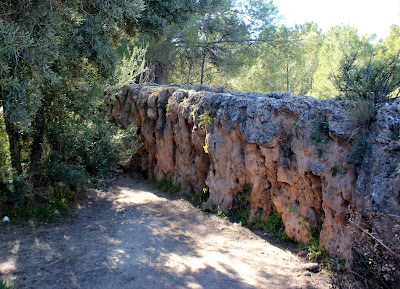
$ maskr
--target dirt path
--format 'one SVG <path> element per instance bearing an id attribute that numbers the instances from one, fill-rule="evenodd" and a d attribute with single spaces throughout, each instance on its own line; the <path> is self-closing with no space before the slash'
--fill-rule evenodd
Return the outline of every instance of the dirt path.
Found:
<path id="1" fill-rule="evenodd" d="M 219 289 L 252 288 L 330 288 L 328 279 L 323 273 L 315 274 L 303 269 L 301 261 L 293 254 L 270 244 L 247 229 L 233 224 L 222 218 L 198 210 L 183 200 L 171 200 L 138 180 L 123 176 L 116 180 L 112 189 L 106 193 L 91 191 L 87 199 L 77 206 L 75 216 L 65 222 L 53 224 L 27 225 L 0 224 L 0 277 L 16 284 L 16 288 L 147 288 L 215 288 Z"/>

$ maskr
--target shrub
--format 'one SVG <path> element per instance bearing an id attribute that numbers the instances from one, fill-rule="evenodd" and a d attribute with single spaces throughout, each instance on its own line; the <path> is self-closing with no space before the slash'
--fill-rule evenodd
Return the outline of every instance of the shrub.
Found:
<path id="1" fill-rule="evenodd" d="M 360 135 L 362 136 L 358 136 L 353 145 L 351 149 L 350 155 L 347 160 L 348 163 L 353 166 L 353 168 L 357 169 L 361 167 L 363 161 L 365 156 L 369 153 L 371 152 L 371 146 L 368 141 L 366 136 L 364 135 Z"/>
<path id="2" fill-rule="evenodd" d="M 325 143 L 329 141 L 331 139 L 329 135 L 329 124 L 326 122 L 320 121 L 316 127 L 315 127 L 310 136 L 310 139 L 313 144 L 321 143 L 321 142 Z"/>
<path id="3" fill-rule="evenodd" d="M 179 184 L 175 184 L 173 183 L 166 177 L 159 181 L 158 181 L 154 179 L 150 179 L 146 182 L 150 184 L 154 187 L 154 188 L 165 191 L 172 194 L 177 192 L 180 190 L 180 186 Z"/>
<path id="4" fill-rule="evenodd" d="M 273 211 L 266 221 L 265 219 L 264 219 L 259 215 L 254 218 L 253 219 L 253 228 L 258 230 L 262 230 L 267 233 L 272 233 L 273 237 L 274 240 L 279 243 L 280 242 L 288 241 L 289 239 L 284 229 L 283 223 L 282 220 L 282 215 L 277 212 L 278 211 Z"/>
<path id="5" fill-rule="evenodd" d="M 4 281 L 0 281 L 0 289 L 13 289 L 14 287 L 8 284 Z"/>
<path id="6" fill-rule="evenodd" d="M 249 202 L 250 198 L 248 194 L 250 190 L 250 186 L 246 185 L 245 187 L 245 191 L 233 197 L 232 209 L 229 211 L 227 215 L 231 221 L 238 223 L 241 225 L 247 224 L 247 222 L 250 216 L 250 204 Z"/>
<path id="7" fill-rule="evenodd" d="M 208 110 L 203 111 L 205 112 L 199 116 L 199 126 L 204 128 L 207 129 L 212 123 L 214 115 L 215 117 L 216 109 L 214 108 L 212 108 Z"/>
<path id="8" fill-rule="evenodd" d="M 375 118 L 376 113 L 375 108 L 372 102 L 368 100 L 356 99 L 358 100 L 353 100 L 347 109 L 347 118 L 353 123 L 354 127 L 353 135 L 366 134 L 368 130 L 370 125 Z"/>
<path id="9" fill-rule="evenodd" d="M 382 59 L 373 56 L 372 55 L 367 63 L 362 63 L 357 52 L 346 55 L 341 61 L 339 65 L 339 69 L 337 74 L 333 76 L 332 80 L 337 89 L 342 93 L 342 97 L 349 99 L 354 99 L 370 101 L 375 104 L 385 102 L 391 97 L 397 97 L 400 93 L 400 58 L 399 60 L 400 53 L 389 55 Z"/>
<path id="10" fill-rule="evenodd" d="M 209 196 L 209 192 L 208 188 L 203 188 L 203 191 L 201 192 L 193 192 L 188 194 L 187 197 L 190 202 L 191 203 L 196 207 L 201 208 L 206 201 L 208 200 Z"/>

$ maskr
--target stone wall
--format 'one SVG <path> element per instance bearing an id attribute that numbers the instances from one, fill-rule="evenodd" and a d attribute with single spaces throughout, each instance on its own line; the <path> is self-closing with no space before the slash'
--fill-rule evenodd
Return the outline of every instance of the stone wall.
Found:
<path id="1" fill-rule="evenodd" d="M 320 240 L 330 252 L 349 261 L 353 260 L 354 244 L 359 244 L 366 237 L 392 250 L 392 257 L 400 253 L 399 231 L 400 207 L 400 118 L 400 101 L 381 107 L 368 135 L 362 136 L 360 124 L 348 117 L 349 103 L 335 100 L 317 100 L 311 97 L 299 97 L 283 93 L 243 93 L 221 88 L 148 85 L 144 86 L 132 85 L 123 88 L 109 103 L 110 121 L 125 127 L 135 123 L 143 140 L 143 145 L 131 161 L 131 167 L 159 180 L 167 177 L 187 191 L 202 191 L 203 187 L 208 187 L 210 196 L 204 208 L 216 207 L 225 212 L 230 211 L 239 193 L 248 192 L 251 209 L 250 222 L 257 214 L 267 219 L 273 210 L 281 212 L 287 235 L 295 241 L 306 243 L 311 239 L 310 229 L 322 225 Z"/>

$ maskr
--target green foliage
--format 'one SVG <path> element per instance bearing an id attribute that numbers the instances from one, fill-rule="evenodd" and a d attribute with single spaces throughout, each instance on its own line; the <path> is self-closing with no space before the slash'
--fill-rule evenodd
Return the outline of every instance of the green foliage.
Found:
<path id="1" fill-rule="evenodd" d="M 265 40 L 267 42 L 260 42 L 248 49 L 253 55 L 242 68 L 242 71 L 230 83 L 234 88 L 247 91 L 253 91 L 255 90 L 263 92 L 278 91 L 284 91 L 300 95 L 309 94 L 315 84 L 313 75 L 318 67 L 319 62 L 318 53 L 322 43 L 323 35 L 315 23 L 307 23 L 294 27 L 281 26 L 273 29 L 268 29 L 262 34 L 260 41 Z"/>
<path id="2" fill-rule="evenodd" d="M 62 199 L 58 201 L 50 201 L 47 205 L 36 207 L 33 212 L 35 218 L 39 220 L 49 222 L 53 222 L 57 220 L 60 216 L 65 215 L 68 210 L 67 200 L 66 199 Z"/>
<path id="3" fill-rule="evenodd" d="M 0 280 L 0 289 L 14 289 L 14 286 L 12 286 L 8 284 L 4 281 Z"/>
<path id="4" fill-rule="evenodd" d="M 250 210 L 249 210 L 242 207 L 234 210 L 229 211 L 227 215 L 232 222 L 239 223 L 240 225 L 244 225 L 247 224 L 247 221 L 250 216 Z"/>
<path id="5" fill-rule="evenodd" d="M 53 181 L 61 181 L 72 185 L 87 181 L 94 183 L 101 183 L 103 178 L 111 171 L 117 169 L 117 166 L 126 164 L 140 145 L 135 126 L 131 126 L 126 129 L 117 128 L 103 119 L 101 115 L 92 115 L 91 119 L 83 120 L 75 115 L 69 117 L 60 112 L 61 116 L 59 121 L 64 120 L 61 127 L 59 122 L 48 125 L 47 137 L 45 142 L 47 149 L 45 157 L 44 168 L 48 178 Z"/>
<path id="6" fill-rule="evenodd" d="M 210 126 L 212 125 L 213 117 L 214 117 L 216 113 L 216 109 L 214 108 L 212 108 L 208 110 L 203 111 L 205 112 L 199 116 L 199 126 L 204 128 L 206 129 Z"/>
<path id="7" fill-rule="evenodd" d="M 375 118 L 376 112 L 375 108 L 373 104 L 370 100 L 357 99 L 352 101 L 347 110 L 347 117 L 353 124 L 355 128 L 353 134 L 355 135 L 366 134 L 368 130 L 370 125 Z"/>
<path id="8" fill-rule="evenodd" d="M 307 250 L 307 253 L 309 260 L 313 260 L 317 261 L 322 262 L 329 266 L 333 266 L 334 260 L 329 258 L 329 254 L 327 250 L 325 249 L 324 244 L 320 244 L 319 240 L 320 238 L 320 233 L 322 229 L 322 225 L 320 222 L 317 226 L 311 227 L 309 229 L 309 233 L 310 233 L 312 237 L 308 244 L 306 245 L 302 243 L 299 244 L 298 249 L 301 250 Z"/>
<path id="9" fill-rule="evenodd" d="M 82 183 L 88 179 L 87 173 L 84 167 L 80 165 L 69 164 L 61 163 L 56 157 L 50 158 L 52 157 L 48 158 L 44 168 L 45 170 L 46 176 L 54 182 L 63 182 L 70 186 L 76 186 L 80 183 Z"/>
<path id="10" fill-rule="evenodd" d="M 149 179 L 147 182 L 152 185 L 153 185 L 154 188 L 164 191 L 171 194 L 178 192 L 180 190 L 180 186 L 181 185 L 172 183 L 168 178 L 164 178 L 159 181 L 158 181 L 154 179 Z"/>
<path id="11" fill-rule="evenodd" d="M 322 228 L 322 223 L 318 223 L 317 225 L 309 228 L 309 233 L 311 234 L 312 238 L 309 243 L 306 247 L 308 251 L 308 256 L 309 260 L 317 260 L 321 261 L 322 259 L 326 259 L 329 255 L 327 250 L 325 249 L 324 244 L 320 244 L 319 239 L 320 241 L 320 235 Z"/>
<path id="12" fill-rule="evenodd" d="M 121 87 L 135 82 L 135 78 L 142 73 L 146 71 L 145 64 L 145 56 L 147 48 L 136 47 L 134 46 L 130 48 L 128 47 L 122 58 L 121 58 L 116 66 L 113 79 L 115 80 L 115 83 L 109 88 L 113 89 L 117 89 Z"/>
<path id="13" fill-rule="evenodd" d="M 319 242 L 319 240 L 317 240 L 313 238 L 314 239 L 311 239 L 307 247 L 308 251 L 308 256 L 309 260 L 321 260 L 328 257 L 329 255 L 327 250 L 325 249 L 324 244 L 320 245 Z"/>
<path id="14" fill-rule="evenodd" d="M 70 202 L 75 201 L 77 196 L 75 191 L 71 190 L 66 184 L 59 183 L 54 186 L 47 187 L 41 194 L 35 193 L 26 194 L 23 200 L 18 203 L 14 202 L 15 206 L 7 211 L 7 215 L 14 218 L 26 220 L 33 219 L 46 222 L 55 222 L 68 215 Z"/>
<path id="15" fill-rule="evenodd" d="M 0 124 L 0 141 L 2 146 L 0 154 L 1 198 L 20 205 L 23 200 L 35 204 L 34 200 L 29 201 L 25 196 L 29 195 L 33 198 L 38 198 L 38 206 L 43 203 L 40 196 L 47 186 L 60 181 L 76 189 L 82 181 L 98 182 L 118 165 L 118 160 L 128 158 L 121 154 L 122 148 L 126 148 L 125 154 L 133 152 L 137 146 L 134 134 L 130 135 L 131 141 L 127 143 L 129 137 L 124 136 L 107 122 L 104 98 L 104 90 L 132 81 L 143 69 L 145 49 L 127 45 L 123 47 L 122 39 L 132 41 L 126 25 L 128 21 L 136 21 L 144 8 L 142 1 L 126 1 L 122 0 L 110 1 L 97 0 L 83 1 L 51 1 L 26 1 L 0 2 L 0 107 L 2 120 Z"/>
<path id="16" fill-rule="evenodd" d="M 331 138 L 329 135 L 329 124 L 325 122 L 320 121 L 313 131 L 312 132 L 310 136 L 310 139 L 313 144 L 321 143 L 321 142 L 325 143 L 329 141 Z"/>
<path id="17" fill-rule="evenodd" d="M 112 138 L 110 142 L 114 147 L 117 154 L 118 164 L 123 165 L 129 163 L 132 157 L 140 147 L 142 144 L 139 137 L 136 132 L 137 132 L 137 128 L 135 125 L 131 125 L 125 129 L 118 128 L 113 130 Z"/>
<path id="18" fill-rule="evenodd" d="M 288 241 L 289 239 L 284 229 L 282 219 L 282 215 L 277 212 L 278 211 L 273 211 L 266 221 L 261 215 L 257 215 L 253 220 L 253 228 L 258 230 L 262 230 L 267 233 L 271 233 L 274 240 L 279 243 L 282 242 Z"/>
<path id="19" fill-rule="evenodd" d="M 170 1 L 151 1 L 145 0 L 146 9 L 141 13 L 141 17 L 135 21 L 130 21 L 129 24 L 132 29 L 137 30 L 143 34 L 151 36 L 156 39 L 161 38 L 166 32 L 171 24 L 181 28 L 195 13 L 205 13 L 210 12 L 218 7 L 224 1 L 218 0 L 188 1 L 184 0 Z"/>
<path id="20" fill-rule="evenodd" d="M 311 235 L 313 239 L 315 239 L 319 240 L 321 231 L 322 229 L 322 223 L 318 223 L 316 226 L 313 226 L 308 229 L 308 230 Z"/>
<path id="21" fill-rule="evenodd" d="M 363 161 L 365 156 L 371 151 L 371 146 L 368 141 L 366 137 L 367 136 L 361 135 L 354 141 L 349 158 L 348 158 L 347 162 L 357 169 L 357 168 L 361 167 Z"/>
<path id="22" fill-rule="evenodd" d="M 365 38 L 360 39 L 356 28 L 348 26 L 335 26 L 337 27 L 332 27 L 324 37 L 321 48 L 318 52 L 318 59 L 319 65 L 314 74 L 314 84 L 311 93 L 319 98 L 332 98 L 338 95 L 339 92 L 332 81 L 332 76 L 339 68 L 339 61 L 344 58 L 346 54 L 357 51 L 360 56 L 360 59 L 368 59 L 374 46 L 370 43 L 371 39 Z"/>
<path id="23" fill-rule="evenodd" d="M 276 9 L 271 2 L 256 0 L 237 1 L 227 0 L 220 0 L 216 1 L 201 1 L 192 8 L 190 17 L 185 17 L 178 23 L 178 19 L 171 20 L 170 24 L 157 27 L 163 27 L 163 37 L 157 37 L 157 41 L 153 41 L 149 49 L 149 58 L 158 65 L 167 69 L 168 75 L 164 81 L 192 84 L 201 84 L 206 83 L 219 86 L 227 84 L 232 76 L 236 75 L 239 67 L 243 66 L 248 60 L 254 39 L 262 32 L 270 29 L 277 13 Z M 185 2 L 186 7 L 193 5 L 193 1 L 176 1 L 176 6 L 182 6 L 181 2 Z M 179 12 L 185 16 L 187 11 L 183 8 Z"/>
<path id="24" fill-rule="evenodd" d="M 334 164 L 336 165 L 332 167 L 330 171 L 331 171 L 331 175 L 334 177 L 338 174 L 339 170 L 336 164 Z"/>
<path id="25" fill-rule="evenodd" d="M 188 199 L 195 207 L 202 208 L 203 204 L 208 200 L 209 196 L 209 192 L 208 188 L 203 188 L 203 191 L 201 192 L 193 192 L 188 194 L 187 197 Z"/>
<path id="26" fill-rule="evenodd" d="M 281 214 L 280 214 L 275 211 L 273 211 L 273 213 L 269 216 L 267 220 L 264 219 L 259 216 L 255 217 L 253 220 L 254 223 L 253 226 L 255 229 L 262 230 L 267 233 L 271 233 L 274 240 L 279 243 L 282 242 L 288 241 L 289 239 L 285 231 L 283 226 Z"/>
<path id="27" fill-rule="evenodd" d="M 266 232 L 270 233 L 274 233 L 278 232 L 282 225 L 282 215 L 277 212 L 278 211 L 273 211 L 266 221 L 265 219 L 264 219 L 259 215 L 253 219 L 254 225 L 252 226 L 256 229 L 261 229 Z"/>
<path id="28" fill-rule="evenodd" d="M 356 99 L 369 101 L 373 103 L 381 103 L 387 100 L 391 97 L 397 97 L 400 93 L 400 49 L 395 55 L 388 55 L 382 59 L 374 58 L 373 56 L 366 62 L 358 61 L 359 58 L 358 51 L 346 56 L 342 59 L 339 65 L 338 71 L 334 76 L 334 85 L 341 93 L 344 98 L 349 99 Z"/>
<path id="29" fill-rule="evenodd" d="M 46 50 L 47 46 L 41 47 L 36 44 L 30 33 L 23 31 L 17 24 L 9 24 L 0 20 L 0 103 L 3 109 L 3 117 L 7 116 L 10 122 L 14 123 L 19 129 L 29 130 L 29 123 L 33 121 L 34 115 L 40 104 L 41 93 L 37 91 L 39 83 L 46 80 L 51 81 L 52 75 L 39 66 L 41 61 L 47 61 L 43 54 Z"/>
<path id="30" fill-rule="evenodd" d="M 2 198 L 6 192 L 11 191 L 12 177 L 11 163 L 8 138 L 6 131 L 2 113 L 0 108 L 0 198 Z"/>
<path id="31" fill-rule="evenodd" d="M 241 224 L 239 225 L 243 225 L 247 224 L 247 222 L 250 216 L 250 208 L 249 210 L 250 202 L 249 204 L 250 198 L 248 194 L 249 192 L 249 188 L 247 187 L 246 191 L 234 197 L 232 208 L 227 214 L 227 216 L 231 221 Z"/>

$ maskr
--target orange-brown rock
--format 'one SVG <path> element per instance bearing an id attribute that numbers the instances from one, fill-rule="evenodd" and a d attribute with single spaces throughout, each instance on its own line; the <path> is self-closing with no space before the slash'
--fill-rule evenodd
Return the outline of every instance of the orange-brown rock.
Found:
<path id="1" fill-rule="evenodd" d="M 330 252 L 352 261 L 354 234 L 366 218 L 382 242 L 390 242 L 399 248 L 399 238 L 392 229 L 399 221 L 386 222 L 373 216 L 379 213 L 400 217 L 400 167 L 400 143 L 389 136 L 395 131 L 400 132 L 400 103 L 396 102 L 383 108 L 367 140 L 372 148 L 371 153 L 361 159 L 359 166 L 350 165 L 354 150 L 357 129 L 346 113 L 348 102 L 335 100 L 319 100 L 309 97 L 299 97 L 283 93 L 260 94 L 239 92 L 202 86 L 185 88 L 178 85 L 165 86 L 149 85 L 145 86 L 131 85 L 121 89 L 109 106 L 110 120 L 123 126 L 136 125 L 143 140 L 143 145 L 132 160 L 131 167 L 159 180 L 166 177 L 179 184 L 184 190 L 201 191 L 203 187 L 208 187 L 210 196 L 204 208 L 215 206 L 225 212 L 231 209 L 237 195 L 245 191 L 249 191 L 251 211 L 250 220 L 258 214 L 267 219 L 273 210 L 281 212 L 287 235 L 292 239 L 306 244 L 311 238 L 310 228 L 322 225 L 320 240 Z"/>

